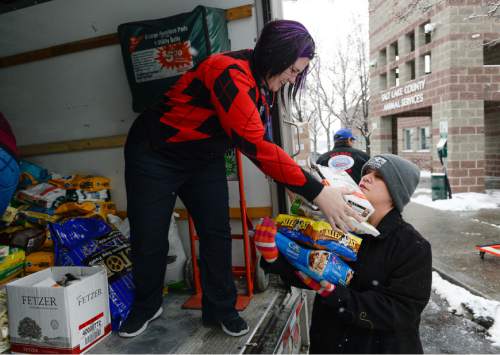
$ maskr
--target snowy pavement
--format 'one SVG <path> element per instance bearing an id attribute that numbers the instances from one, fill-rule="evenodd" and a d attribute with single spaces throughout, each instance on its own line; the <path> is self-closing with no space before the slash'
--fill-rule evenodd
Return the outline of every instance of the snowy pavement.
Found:
<path id="1" fill-rule="evenodd" d="M 472 318 L 472 320 L 488 329 L 486 338 L 492 342 L 492 345 L 500 348 L 500 302 L 495 300 L 486 299 L 482 297 L 473 294 L 467 290 L 443 279 L 437 272 L 433 272 L 433 277 L 432 288 L 435 293 L 447 302 L 449 311 L 454 314 Z"/>
<path id="2" fill-rule="evenodd" d="M 421 317 L 420 332 L 424 353 L 429 354 L 499 354 L 500 348 L 494 346 L 487 337 L 485 328 L 476 322 L 472 321 L 470 316 L 457 315 L 450 311 L 448 302 L 433 291 L 430 300 Z"/>
<path id="3" fill-rule="evenodd" d="M 433 266 L 448 280 L 452 280 L 454 284 L 442 279 L 436 272 L 433 276 L 433 300 L 426 309 L 427 315 L 423 315 L 423 323 L 432 324 L 433 320 L 429 313 L 437 303 L 442 302 L 448 309 L 448 313 L 462 316 L 464 320 L 473 319 L 489 328 L 485 336 L 496 347 L 496 353 L 500 351 L 500 257 L 487 254 L 483 261 L 479 256 L 476 245 L 492 243 L 500 243 L 500 190 L 490 190 L 483 194 L 473 193 L 454 194 L 451 200 L 432 201 L 429 177 L 424 172 L 422 182 L 404 212 L 404 218 L 416 228 L 432 244 Z M 461 352 L 476 352 L 491 353 L 487 348 L 465 348 Z M 436 352 L 455 352 L 451 349 L 442 349 L 432 346 L 425 351 Z M 474 336 L 467 334 L 467 330 L 462 329 L 467 338 L 482 338 L 475 327 Z M 457 284 L 465 288 L 457 288 Z"/>

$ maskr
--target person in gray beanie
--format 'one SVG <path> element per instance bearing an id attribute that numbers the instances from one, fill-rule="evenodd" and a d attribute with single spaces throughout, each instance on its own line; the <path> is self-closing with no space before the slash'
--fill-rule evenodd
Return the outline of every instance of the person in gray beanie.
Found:
<path id="1" fill-rule="evenodd" d="M 432 276 L 432 264 L 431 245 L 410 224 L 403 220 L 401 212 L 415 190 L 419 180 L 419 169 L 411 162 L 392 154 L 382 154 L 371 158 L 363 167 L 359 187 L 375 210 L 368 221 L 379 230 L 380 236 L 360 235 L 362 241 L 356 260 L 347 262 L 355 273 L 349 286 L 334 285 L 324 280 L 319 283 L 294 269 L 281 254 L 271 259 L 262 254 L 261 265 L 266 272 L 279 274 L 287 285 L 302 288 L 309 288 L 316 291 L 310 330 L 310 353 L 366 353 L 423 353 L 419 332 L 420 315 L 430 299 Z M 256 243 L 265 240 L 267 253 L 272 242 L 272 231 L 276 232 L 276 226 L 266 225 L 264 229 L 257 225 L 254 238 Z"/>
<path id="2" fill-rule="evenodd" d="M 395 206 L 399 212 L 402 212 L 404 207 L 409 201 L 419 182 L 420 176 L 420 170 L 415 164 L 394 154 L 383 154 L 372 157 L 363 167 L 361 175 L 364 176 L 366 171 L 369 169 L 378 171 L 386 184 Z"/>

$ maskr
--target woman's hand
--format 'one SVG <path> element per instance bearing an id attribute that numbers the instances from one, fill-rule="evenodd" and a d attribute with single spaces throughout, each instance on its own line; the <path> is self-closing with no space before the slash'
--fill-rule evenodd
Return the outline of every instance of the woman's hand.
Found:
<path id="1" fill-rule="evenodd" d="M 314 200 L 313 203 L 319 207 L 333 228 L 337 228 L 347 232 L 353 228 L 349 220 L 349 216 L 353 217 L 358 221 L 362 221 L 361 217 L 344 201 L 343 195 L 349 194 L 353 192 L 351 189 L 344 187 L 340 187 L 325 186 L 320 193 Z"/>

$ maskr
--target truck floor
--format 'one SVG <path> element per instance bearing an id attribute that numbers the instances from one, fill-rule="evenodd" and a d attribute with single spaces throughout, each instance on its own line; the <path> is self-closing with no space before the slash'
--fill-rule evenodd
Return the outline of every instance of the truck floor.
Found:
<path id="1" fill-rule="evenodd" d="M 144 333 L 136 337 L 128 339 L 122 338 L 114 333 L 91 349 L 89 353 L 217 353 L 240 353 L 246 343 L 252 336 L 273 300 L 285 292 L 276 287 L 271 287 L 263 293 L 255 294 L 246 310 L 240 313 L 247 322 L 251 330 L 247 335 L 237 338 L 226 335 L 219 326 L 209 328 L 202 326 L 200 310 L 188 310 L 180 308 L 190 295 L 189 293 L 171 292 L 164 298 L 163 313 L 160 318 L 152 322 Z"/>

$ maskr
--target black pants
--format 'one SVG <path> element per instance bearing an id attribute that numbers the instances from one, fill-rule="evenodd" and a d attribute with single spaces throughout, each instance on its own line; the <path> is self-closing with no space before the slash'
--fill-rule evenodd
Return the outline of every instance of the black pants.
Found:
<path id="1" fill-rule="evenodd" d="M 125 175 L 127 195 L 127 207 L 131 230 L 133 273 L 135 288 L 135 298 L 132 311 L 154 313 L 162 303 L 162 294 L 168 249 L 168 231 L 176 197 L 179 196 L 193 218 L 199 241 L 200 274 L 203 293 L 202 306 L 203 316 L 220 321 L 236 317 L 236 291 L 231 269 L 232 264 L 228 198 L 228 188 L 223 157 L 218 156 L 202 160 L 188 161 L 172 158 L 151 148 L 144 120 L 140 115 L 130 130 L 125 148 Z"/>

